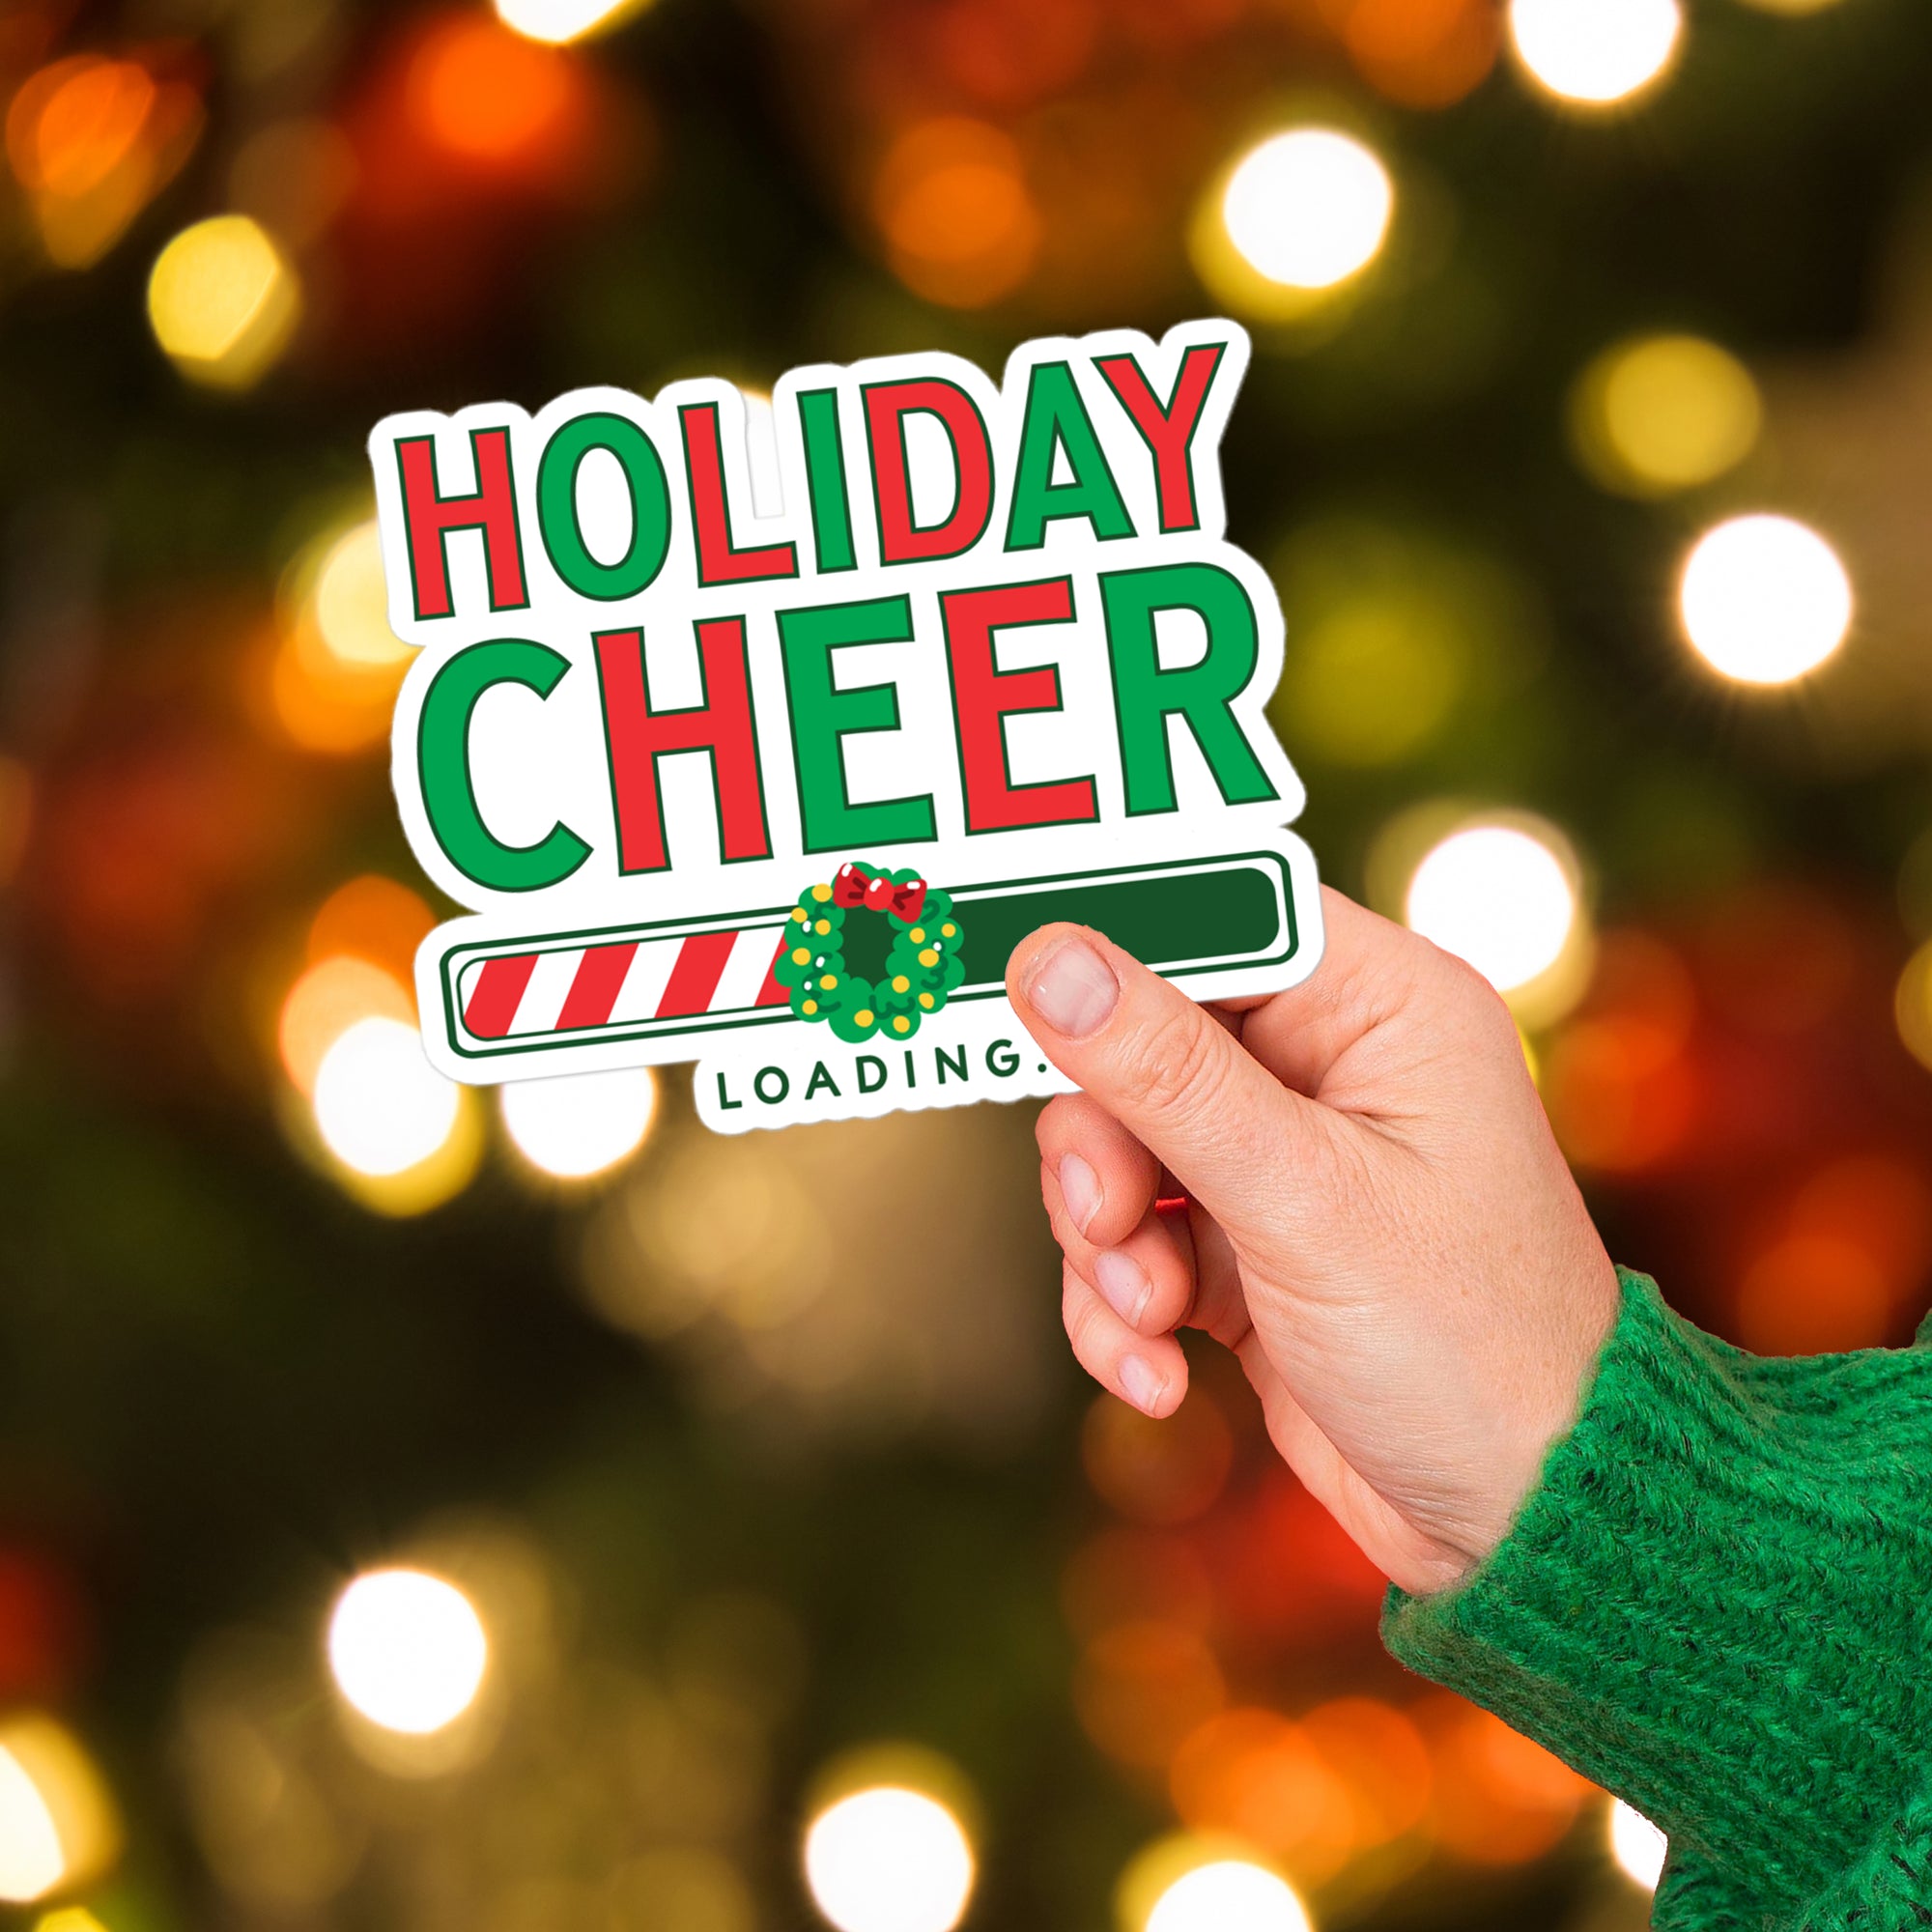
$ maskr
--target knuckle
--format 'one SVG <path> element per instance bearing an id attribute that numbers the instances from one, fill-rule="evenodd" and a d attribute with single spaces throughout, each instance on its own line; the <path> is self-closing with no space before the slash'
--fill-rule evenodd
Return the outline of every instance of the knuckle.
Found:
<path id="1" fill-rule="evenodd" d="M 1210 1021 L 1192 1004 L 1166 1009 L 1137 1029 L 1124 1052 L 1121 1082 L 1131 1104 L 1140 1112 L 1170 1117 L 1183 1113 L 1197 1118 L 1216 1105 L 1225 1052 L 1224 1039 Z"/>

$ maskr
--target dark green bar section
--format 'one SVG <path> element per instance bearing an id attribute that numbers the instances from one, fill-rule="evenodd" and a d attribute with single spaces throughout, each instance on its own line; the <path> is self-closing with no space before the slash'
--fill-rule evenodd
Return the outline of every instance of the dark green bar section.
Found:
<path id="1" fill-rule="evenodd" d="M 967 985 L 1000 981 L 1014 945 L 1038 926 L 1063 920 L 1094 927 L 1145 963 L 1155 967 L 1207 956 L 1256 954 L 1284 950 L 1282 935 L 1273 883 L 1258 867 L 1209 872 L 1179 871 L 1170 876 L 1122 881 L 1068 882 L 1037 890 L 958 895 L 959 914 L 966 940 L 961 952 Z"/>

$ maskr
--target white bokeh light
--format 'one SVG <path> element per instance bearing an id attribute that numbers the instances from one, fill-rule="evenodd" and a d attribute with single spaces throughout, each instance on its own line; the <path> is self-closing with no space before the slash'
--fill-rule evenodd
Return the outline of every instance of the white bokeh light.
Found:
<path id="1" fill-rule="evenodd" d="M 13 1904 L 32 1903 L 56 1889 L 67 1875 L 67 1861 L 62 1847 L 58 1828 L 46 1801 L 27 1770 L 10 1750 L 0 1747 L 0 1901 Z"/>
<path id="2" fill-rule="evenodd" d="M 419 1571 L 396 1569 L 364 1574 L 349 1585 L 336 1605 L 328 1634 L 328 1657 L 334 1680 L 346 1700 L 366 1719 L 387 1730 L 421 1737 L 447 1728 L 474 1703 L 488 1665 L 488 1641 L 481 1620 L 468 1598 L 451 1583 Z"/>
<path id="3" fill-rule="evenodd" d="M 521 1152 L 537 1170 L 558 1179 L 583 1179 L 604 1172 L 626 1158 L 641 1145 L 653 1121 L 657 1099 L 656 1079 L 649 1068 L 618 1068 L 509 1083 L 500 1090 L 500 1106 L 506 1131 Z"/>
<path id="4" fill-rule="evenodd" d="M 371 1016 L 351 1026 L 327 1049 L 316 1073 L 313 1101 L 317 1125 L 328 1149 L 350 1169 L 371 1178 L 397 1175 L 431 1157 L 444 1145 L 455 1127 L 461 1103 L 458 1088 L 430 1065 L 415 1029 L 396 1019 Z"/>
<path id="5" fill-rule="evenodd" d="M 496 10 L 502 22 L 526 39 L 553 44 L 565 43 L 585 35 L 625 9 L 629 0 L 496 0 Z"/>
<path id="6" fill-rule="evenodd" d="M 1224 1860 L 1201 1865 L 1179 1877 L 1161 1893 L 1149 1915 L 1145 1932 L 1309 1932 L 1310 1922 L 1302 1903 L 1285 1880 L 1262 1866 L 1240 1860 Z"/>
<path id="7" fill-rule="evenodd" d="M 1716 526 L 1698 541 L 1686 561 L 1679 588 L 1679 609 L 1686 635 L 1698 653 L 1718 671 L 1740 683 L 1770 686 L 1793 682 L 1828 660 L 1844 641 L 1854 615 L 1854 593 L 1845 568 L 1831 545 L 1805 526 L 1786 517 L 1761 514 L 1737 518 Z"/>
<path id="8" fill-rule="evenodd" d="M 882 1786 L 857 1792 L 831 1804 L 810 1824 L 804 1848 L 808 1885 L 819 1911 L 841 1932 L 950 1932 L 963 1915 L 976 1876 L 972 1852 L 960 1823 L 937 1799 L 903 1787 Z"/>
<path id="9" fill-rule="evenodd" d="M 1256 147 L 1235 166 L 1222 196 L 1222 217 L 1229 239 L 1241 257 L 1267 280 L 1294 288 L 1321 289 L 1339 283 L 1365 267 L 1380 249 L 1391 218 L 1395 194 L 1382 162 L 1364 145 L 1335 130 L 1308 128 L 1278 134 Z"/>
<path id="10" fill-rule="evenodd" d="M 1507 992 L 1536 980 L 1560 960 L 1577 923 L 1578 908 L 1573 869 L 1553 843 L 1512 824 L 1466 826 L 1444 838 L 1423 857 L 1409 881 L 1405 917 L 1410 927 L 1475 967 L 1499 991 Z"/>
<path id="11" fill-rule="evenodd" d="M 1608 1838 L 1611 1854 L 1620 1870 L 1637 1884 L 1654 1891 L 1661 1879 L 1667 1854 L 1667 1841 L 1663 1833 L 1626 1803 L 1615 1800 L 1608 1815 Z"/>
<path id="12" fill-rule="evenodd" d="M 1629 98 L 1659 77 L 1669 65 L 1684 28 L 1679 0 L 1511 0 L 1508 18 L 1513 43 L 1521 64 L 1538 83 L 1562 99 L 1587 105 L 1606 105 Z"/>

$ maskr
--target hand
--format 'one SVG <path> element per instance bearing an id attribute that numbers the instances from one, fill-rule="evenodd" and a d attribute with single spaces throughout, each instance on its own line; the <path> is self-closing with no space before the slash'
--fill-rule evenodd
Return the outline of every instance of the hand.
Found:
<path id="1" fill-rule="evenodd" d="M 1188 1375 L 1176 1328 L 1198 1327 L 1235 1350 L 1262 1402 L 1270 1439 L 1297 1475 L 1392 1581 L 1417 1594 L 1454 1582 L 1493 1549 L 1536 1477 L 1548 1445 L 1574 1422 L 1582 1384 L 1617 1316 L 1619 1282 L 1545 1119 L 1508 1009 L 1475 971 L 1415 935 L 1325 890 L 1326 954 L 1305 984 L 1269 998 L 1203 1009 L 1096 933 L 1066 924 L 1041 928 L 1014 950 L 1007 980 L 1013 1006 L 1046 1055 L 1085 1091 L 1052 1099 L 1038 1121 L 1044 1201 L 1064 1257 L 1064 1318 L 1077 1359 L 1103 1385 L 1157 1418 L 1179 1406 Z M 1185 1189 L 1185 1211 L 1156 1211 L 1156 1202 Z"/>

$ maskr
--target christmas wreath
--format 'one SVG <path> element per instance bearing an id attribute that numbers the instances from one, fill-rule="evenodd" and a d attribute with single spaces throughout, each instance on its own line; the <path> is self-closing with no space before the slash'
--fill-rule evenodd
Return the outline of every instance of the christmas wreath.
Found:
<path id="1" fill-rule="evenodd" d="M 843 864 L 832 880 L 808 887 L 791 912 L 773 977 L 787 991 L 792 1011 L 807 1022 L 828 1022 L 837 1037 L 849 1043 L 910 1039 L 923 1019 L 940 1010 L 963 980 L 963 930 L 947 894 L 931 888 L 911 868 L 890 873 L 861 861 Z"/>

